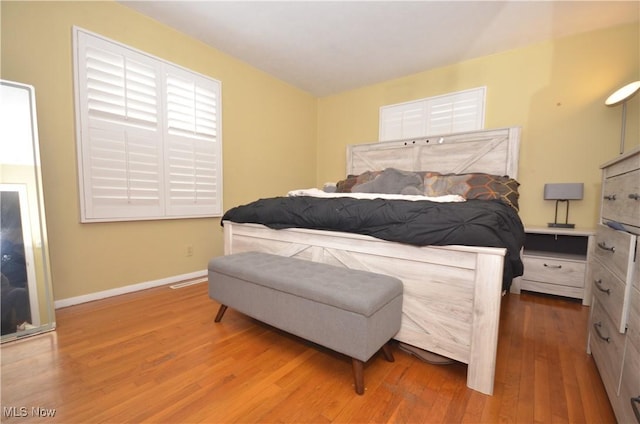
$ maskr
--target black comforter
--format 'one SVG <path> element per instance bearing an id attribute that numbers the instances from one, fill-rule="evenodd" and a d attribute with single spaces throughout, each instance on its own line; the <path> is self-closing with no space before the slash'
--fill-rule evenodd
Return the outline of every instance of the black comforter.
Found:
<path id="1" fill-rule="evenodd" d="M 420 246 L 431 245 L 457 245 L 499 247 L 507 248 L 503 278 L 503 289 L 508 289 L 513 278 L 523 274 L 523 265 L 520 258 L 520 250 L 523 245 L 525 236 L 522 223 L 515 209 L 497 200 L 470 200 L 459 203 L 439 203 L 427 201 L 390 200 L 378 199 L 368 200 L 349 198 L 321 198 L 299 196 L 261 199 L 246 205 L 235 207 L 226 212 L 222 219 L 240 223 L 259 223 L 275 229 L 292 228 L 304 228 L 347 232 L 367 235 L 386 240 Z"/>

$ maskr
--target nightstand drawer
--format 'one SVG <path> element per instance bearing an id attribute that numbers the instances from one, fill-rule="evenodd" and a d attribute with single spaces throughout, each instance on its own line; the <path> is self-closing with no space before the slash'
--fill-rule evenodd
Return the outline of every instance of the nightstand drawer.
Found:
<path id="1" fill-rule="evenodd" d="M 605 179 L 604 186 L 602 204 L 602 218 L 606 220 L 611 220 L 622 223 L 625 223 L 637 226 L 640 221 L 640 169 L 635 171 Z"/>
<path id="2" fill-rule="evenodd" d="M 580 288 L 584 287 L 584 280 L 586 264 L 582 261 L 576 261 L 540 256 L 535 256 L 523 255 L 524 269 L 524 273 L 522 278 L 527 280 L 553 284 Z"/>
<path id="3" fill-rule="evenodd" d="M 630 270 L 632 258 L 630 254 L 633 250 L 634 235 L 621 231 L 617 231 L 603 225 L 599 225 L 595 238 L 594 256 L 622 280 L 626 281 Z"/>
<path id="4" fill-rule="evenodd" d="M 616 398 L 618 394 L 618 385 L 621 373 L 624 344 L 624 335 L 618 332 L 608 316 L 603 309 L 596 298 L 592 306 L 592 312 L 589 329 L 590 333 L 590 345 L 591 351 L 608 394 L 611 399 Z"/>
<path id="5" fill-rule="evenodd" d="M 598 259 L 591 262 L 591 276 L 593 284 L 593 288 L 592 292 L 598 300 L 598 302 L 611 318 L 615 327 L 618 331 L 623 332 L 625 324 L 622 318 L 625 290 L 625 284 L 608 269 L 602 265 Z"/>

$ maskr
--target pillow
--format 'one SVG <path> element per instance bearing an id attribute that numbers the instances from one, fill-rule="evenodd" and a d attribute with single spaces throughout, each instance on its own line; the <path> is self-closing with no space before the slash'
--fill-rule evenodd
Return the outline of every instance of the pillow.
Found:
<path id="1" fill-rule="evenodd" d="M 369 193 L 399 194 L 412 195 L 419 195 L 423 194 L 423 178 L 421 174 L 413 172 L 403 171 L 392 168 L 387 168 L 372 179 L 365 182 L 355 184 L 351 189 L 352 192 Z"/>
<path id="2" fill-rule="evenodd" d="M 338 181 L 336 184 L 336 191 L 339 193 L 351 193 L 352 187 L 358 184 L 362 184 L 372 180 L 383 171 L 367 171 L 363 173 L 358 175 L 348 175 L 346 179 Z"/>
<path id="3" fill-rule="evenodd" d="M 337 187 L 336 183 L 330 182 L 326 182 L 323 187 L 323 191 L 327 193 L 334 193 L 337 191 Z"/>
<path id="4" fill-rule="evenodd" d="M 500 200 L 514 208 L 517 212 L 519 209 L 518 201 L 519 195 L 518 188 L 520 184 L 515 180 L 507 176 L 500 176 L 482 173 L 456 174 L 441 174 L 430 172 L 424 173 L 424 194 L 428 196 L 439 196 L 447 194 L 459 194 L 467 199 Z"/>
<path id="5" fill-rule="evenodd" d="M 385 193 L 384 189 L 390 194 L 421 194 L 431 197 L 437 197 L 447 195 L 460 195 L 466 199 L 499 200 L 519 211 L 518 201 L 519 197 L 518 188 L 520 184 L 515 180 L 507 176 L 501 176 L 483 173 L 451 174 L 444 174 L 428 171 L 411 172 L 388 168 L 383 171 L 367 171 L 358 175 L 348 175 L 347 178 L 336 183 L 336 191 L 340 193 L 358 192 L 372 192 Z M 421 178 L 420 182 L 416 181 L 415 176 Z M 375 181 L 380 177 L 383 177 L 379 181 Z"/>

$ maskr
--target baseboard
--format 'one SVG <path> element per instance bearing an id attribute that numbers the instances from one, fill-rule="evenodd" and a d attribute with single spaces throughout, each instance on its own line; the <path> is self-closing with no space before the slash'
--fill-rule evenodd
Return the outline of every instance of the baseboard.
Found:
<path id="1" fill-rule="evenodd" d="M 152 288 L 172 284 L 179 283 L 194 279 L 202 278 L 207 276 L 207 271 L 204 270 L 170 277 L 141 283 L 116 288 L 65 299 L 55 300 L 54 305 L 55 309 L 58 309 L 70 306 L 93 301 Z"/>

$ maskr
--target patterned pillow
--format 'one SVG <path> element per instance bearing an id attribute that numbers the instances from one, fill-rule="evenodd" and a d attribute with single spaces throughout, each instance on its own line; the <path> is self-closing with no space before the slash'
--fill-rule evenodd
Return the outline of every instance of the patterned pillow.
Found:
<path id="1" fill-rule="evenodd" d="M 422 176 L 424 180 L 424 195 L 434 197 L 454 194 L 462 196 L 466 199 L 500 200 L 519 211 L 518 201 L 519 197 L 518 188 L 520 184 L 515 180 L 507 176 L 501 176 L 483 173 L 453 174 L 444 174 L 428 171 L 420 171 L 415 173 Z M 348 175 L 346 179 L 336 182 L 337 192 L 344 193 L 351 192 L 354 187 L 373 181 L 385 171 L 367 171 L 358 175 Z M 404 173 L 408 171 L 399 171 Z"/>
<path id="2" fill-rule="evenodd" d="M 439 196 L 447 194 L 457 194 L 469 199 L 477 199 L 490 200 L 495 199 L 500 200 L 511 206 L 517 211 L 519 210 L 518 200 L 519 196 L 518 188 L 520 184 L 515 180 L 507 176 L 502 176 L 480 173 L 458 174 L 440 174 L 432 172 L 426 172 L 424 175 L 424 194 L 428 196 Z"/>

